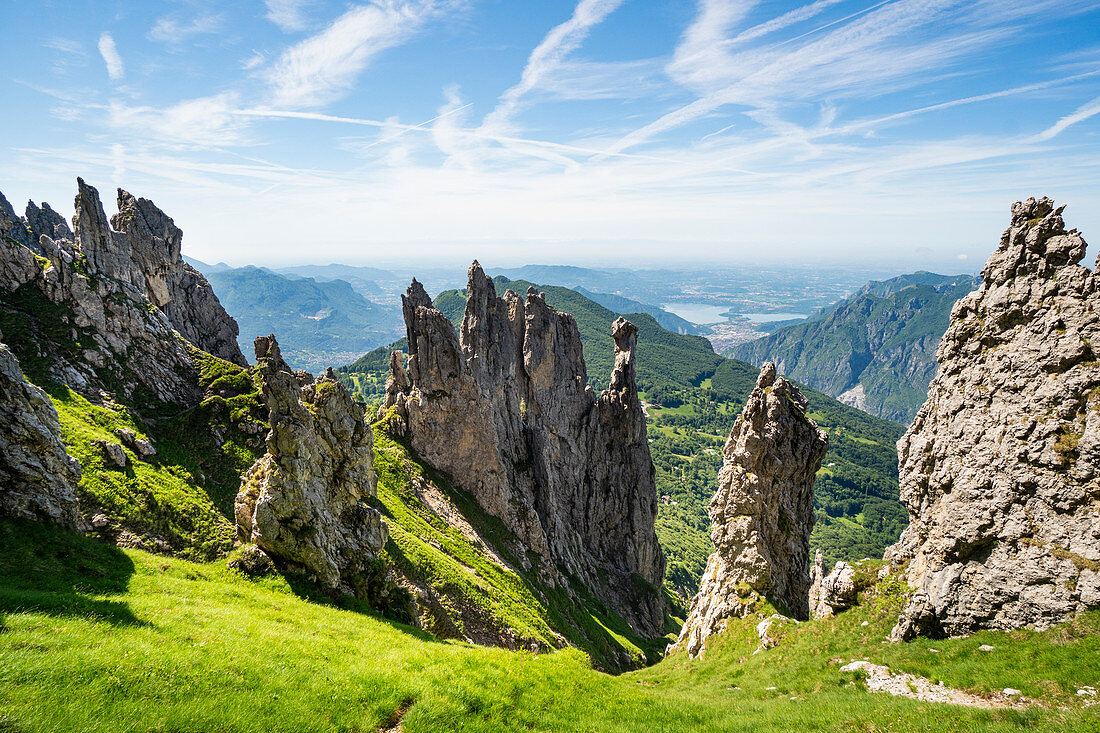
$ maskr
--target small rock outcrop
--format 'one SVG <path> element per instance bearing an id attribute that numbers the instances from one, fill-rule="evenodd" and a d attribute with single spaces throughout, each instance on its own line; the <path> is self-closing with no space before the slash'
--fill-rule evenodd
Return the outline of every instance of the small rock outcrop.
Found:
<path id="1" fill-rule="evenodd" d="M 58 415 L 47 394 L 24 379 L 19 363 L 8 347 L 0 342 L 0 515 L 48 521 L 73 529 L 81 524 L 75 489 L 81 475 L 81 467 L 78 461 L 67 454 L 61 439 Z"/>
<path id="2" fill-rule="evenodd" d="M 838 562 L 828 574 L 824 574 L 824 563 L 822 554 L 819 549 L 816 554 L 814 567 L 811 572 L 809 599 L 809 612 L 811 618 L 822 618 L 834 615 L 849 608 L 855 604 L 858 590 L 855 581 L 855 568 L 843 560 Z"/>
<path id="3" fill-rule="evenodd" d="M 388 538 L 388 529 L 379 512 L 364 503 L 376 494 L 372 433 L 361 411 L 344 387 L 329 373 L 315 381 L 307 372 L 293 372 L 283 360 L 274 336 L 256 338 L 257 368 L 270 414 L 271 430 L 267 437 L 267 451 L 244 476 L 235 504 L 238 535 L 243 542 L 254 543 L 274 558 L 305 569 L 325 586 L 369 598 L 376 593 L 386 573 L 377 557 Z"/>
<path id="4" fill-rule="evenodd" d="M 762 367 L 757 384 L 726 442 L 718 489 L 709 506 L 714 548 L 675 648 L 684 649 L 692 658 L 702 652 L 708 637 L 723 630 L 728 620 L 752 614 L 761 598 L 781 606 L 796 619 L 807 619 L 810 580 L 809 537 L 814 521 L 812 505 L 814 477 L 828 448 L 827 436 L 805 413 L 807 401 L 795 386 L 776 374 L 775 365 L 769 362 Z"/>
<path id="5" fill-rule="evenodd" d="M 666 564 L 655 534 L 656 492 L 643 415 L 635 381 L 635 327 L 621 317 L 612 326 L 617 358 L 609 387 L 598 397 L 588 384 L 579 331 L 573 317 L 555 310 L 532 287 L 524 298 L 510 290 L 498 297 L 492 281 L 475 261 L 468 272 L 467 304 L 460 335 L 415 279 L 402 300 L 409 345 L 408 371 L 394 358 L 383 410 L 394 409 L 398 419 L 390 422 L 392 432 L 405 438 L 424 461 L 447 474 L 487 512 L 502 520 L 523 545 L 519 556 L 548 583 L 569 590 L 574 579 L 627 620 L 641 635 L 660 636 L 666 608 L 660 590 Z"/>
<path id="6" fill-rule="evenodd" d="M 910 525 L 885 556 L 895 565 L 905 564 L 906 579 L 916 590 L 891 635 L 900 641 L 918 634 L 959 636 L 981 629 L 1046 628 L 1083 609 L 1100 605 L 1100 277 L 1079 264 L 1087 246 L 1077 230 L 1065 230 L 1061 209 L 1045 198 L 1013 204 L 1011 223 L 982 272 L 981 288 L 956 304 L 938 353 L 939 373 L 930 386 L 927 401 L 899 443 L 900 497 L 910 512 Z"/>

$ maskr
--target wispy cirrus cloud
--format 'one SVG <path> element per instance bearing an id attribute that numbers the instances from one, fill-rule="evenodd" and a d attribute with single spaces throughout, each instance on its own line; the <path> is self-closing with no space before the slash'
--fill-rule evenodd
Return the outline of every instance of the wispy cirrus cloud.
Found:
<path id="1" fill-rule="evenodd" d="M 83 45 L 79 41 L 57 37 L 49 40 L 42 44 L 44 47 L 59 51 L 67 54 L 84 55 Z"/>
<path id="2" fill-rule="evenodd" d="M 308 2 L 307 0 L 263 0 L 268 12 L 265 17 L 285 32 L 296 32 L 306 30 L 310 25 L 305 12 Z"/>
<path id="3" fill-rule="evenodd" d="M 79 118 L 63 145 L 27 141 L 0 160 L 0 174 L 11 179 L 68 175 L 74 168 L 156 196 L 186 225 L 191 248 L 205 242 L 220 259 L 302 258 L 302 239 L 327 243 L 315 256 L 333 259 L 487 246 L 486 255 L 517 252 L 516 242 L 562 243 L 561 257 L 631 256 L 737 258 L 788 247 L 805 257 L 892 257 L 888 249 L 942 240 L 979 262 L 1011 199 L 1044 192 L 1074 203 L 1097 196 L 1095 132 L 1100 113 L 1100 58 L 1095 33 L 1075 45 L 1058 39 L 1065 25 L 1096 0 L 786 0 L 693 0 L 683 26 L 652 33 L 655 23 L 677 16 L 662 4 L 572 0 L 518 51 L 516 24 L 534 18 L 493 2 L 445 27 L 439 21 L 463 0 L 342 0 L 341 9 L 322 19 L 324 4 L 313 0 L 253 0 L 221 8 L 232 31 L 217 43 L 169 48 L 173 55 L 193 53 L 196 73 L 174 85 L 150 88 L 166 77 L 154 54 L 191 21 L 175 7 L 159 41 L 144 20 L 110 26 L 126 57 L 126 83 L 85 84 L 62 75 L 34 92 L 49 95 L 54 128 Z M 80 56 L 46 34 L 34 42 L 47 61 Z M 271 209 L 308 211 L 313 206 L 339 213 L 319 224 L 315 217 L 269 217 Z M 382 55 L 399 80 L 375 84 L 367 73 Z M 369 103 L 325 107 L 353 94 Z M 254 36 L 235 33 L 244 21 L 256 24 Z M 89 45 L 83 62 L 97 62 Z M 494 11 L 493 23 L 474 27 Z"/>
<path id="4" fill-rule="evenodd" d="M 304 108 L 320 106 L 340 96 L 350 88 L 358 76 L 378 53 L 402 43 L 423 27 L 426 22 L 451 3 L 442 3 L 431 0 L 382 0 L 370 4 L 352 8 L 319 33 L 285 50 L 266 74 L 272 90 L 272 105 L 287 108 Z"/>
<path id="5" fill-rule="evenodd" d="M 98 49 L 106 65 L 108 76 L 113 80 L 117 80 L 122 78 L 124 74 L 124 67 L 122 59 L 118 51 L 113 37 L 109 33 L 103 32 L 98 40 Z"/>
<path id="6" fill-rule="evenodd" d="M 166 108 L 157 108 L 146 106 L 133 106 L 114 99 L 107 107 L 109 124 L 118 132 L 134 136 L 146 144 L 164 148 L 207 147 L 219 147 L 243 144 L 247 122 L 234 112 L 240 106 L 237 93 L 227 92 L 218 95 L 186 100 Z"/>
<path id="7" fill-rule="evenodd" d="M 705 89 L 701 96 L 622 137 L 607 150 L 618 153 L 733 104 L 748 109 L 775 108 L 833 97 L 858 98 L 895 92 L 932 81 L 962 59 L 970 58 L 1016 32 L 1010 22 L 1019 15 L 1015 8 L 998 15 L 994 7 L 978 20 L 969 15 L 970 7 L 953 0 L 896 0 L 874 6 L 875 10 L 831 22 L 797 37 L 796 43 L 783 42 L 729 54 L 725 52 L 690 53 L 679 50 L 697 48 L 704 37 L 724 48 L 719 35 L 732 32 L 731 14 L 703 9 L 694 24 L 703 28 L 686 34 L 676 54 L 685 60 L 677 72 L 679 80 Z M 696 67 L 707 62 L 705 72 Z M 937 33 L 929 32 L 936 23 Z"/>
<path id="8" fill-rule="evenodd" d="M 181 43 L 196 35 L 217 33 L 223 29 L 225 22 L 224 16 L 217 14 L 201 14 L 189 20 L 182 20 L 178 17 L 172 16 L 160 17 L 148 33 L 148 39 L 168 43 Z"/>
<path id="9" fill-rule="evenodd" d="M 506 90 L 499 99 L 496 106 L 484 119 L 483 126 L 489 128 L 504 128 L 508 126 L 511 117 L 521 105 L 522 98 L 534 89 L 551 74 L 561 66 L 567 56 L 580 46 L 592 28 L 601 22 L 622 4 L 622 0 L 580 0 L 569 19 L 550 30 L 529 56 L 518 83 Z"/>
<path id="10" fill-rule="evenodd" d="M 756 0 L 698 0 L 698 11 L 695 18 L 685 31 L 667 68 L 669 75 L 683 85 L 695 87 L 705 87 L 724 77 L 732 63 L 726 43 L 730 33 L 756 7 Z"/>
<path id="11" fill-rule="evenodd" d="M 1057 122 L 1034 137 L 1036 141 L 1046 141 L 1052 139 L 1071 126 L 1084 121 L 1100 113 L 1100 97 L 1098 97 L 1081 106 L 1071 113 L 1060 118 Z"/>

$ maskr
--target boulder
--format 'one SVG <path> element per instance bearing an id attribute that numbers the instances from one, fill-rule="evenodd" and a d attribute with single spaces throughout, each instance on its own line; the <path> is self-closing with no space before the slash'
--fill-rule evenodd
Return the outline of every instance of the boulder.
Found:
<path id="1" fill-rule="evenodd" d="M 811 618 L 821 618 L 831 616 L 848 609 L 855 604 L 858 590 L 855 581 L 855 568 L 844 561 L 837 562 L 829 574 L 824 574 L 823 559 L 820 549 L 816 554 L 814 567 L 811 573 L 811 581 L 809 597 L 809 609 Z"/>

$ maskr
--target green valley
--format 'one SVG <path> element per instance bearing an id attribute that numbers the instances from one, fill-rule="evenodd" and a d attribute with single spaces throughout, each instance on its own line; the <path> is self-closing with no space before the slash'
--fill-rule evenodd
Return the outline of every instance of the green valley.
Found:
<path id="1" fill-rule="evenodd" d="M 609 327 L 618 315 L 624 315 L 638 326 L 637 368 L 639 385 L 649 418 L 650 448 L 657 474 L 659 505 L 657 532 L 668 561 L 666 586 L 686 602 L 694 594 L 711 550 L 706 507 L 715 490 L 723 443 L 755 382 L 758 370 L 746 363 L 718 356 L 703 337 L 673 333 L 661 327 L 649 314 L 617 314 L 570 288 L 545 286 L 498 276 L 494 280 L 498 293 L 511 289 L 522 294 L 531 286 L 544 293 L 550 305 L 573 316 L 580 331 L 590 384 L 598 391 L 606 386 L 614 351 Z M 845 405 L 816 390 L 805 388 L 813 418 L 829 433 L 830 447 L 815 487 L 816 523 L 811 543 L 821 548 L 829 562 L 881 556 L 885 547 L 896 540 L 908 518 L 899 501 L 895 444 L 903 431 L 901 426 Z M 378 349 L 337 371 L 338 378 L 365 402 L 379 402 L 389 370 L 389 349 Z M 438 293 L 433 304 L 457 326 L 461 324 L 466 300 L 461 290 Z"/>

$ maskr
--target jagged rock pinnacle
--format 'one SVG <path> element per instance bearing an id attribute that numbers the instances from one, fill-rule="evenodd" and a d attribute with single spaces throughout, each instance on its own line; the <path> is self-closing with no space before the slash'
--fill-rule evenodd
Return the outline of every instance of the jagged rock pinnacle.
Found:
<path id="1" fill-rule="evenodd" d="M 245 474 L 234 507 L 240 540 L 253 543 L 280 561 L 305 567 L 326 586 L 343 588 L 369 598 L 379 585 L 378 568 L 372 563 L 388 539 L 388 529 L 380 514 L 361 502 L 375 495 L 376 481 L 373 465 L 373 435 L 363 416 L 344 386 L 328 375 L 315 382 L 306 372 L 293 372 L 283 360 L 274 335 L 255 339 L 255 351 L 264 397 L 269 409 L 271 430 L 267 438 L 268 451 Z"/>
<path id="2" fill-rule="evenodd" d="M 755 612 L 760 600 L 767 599 L 797 619 L 807 619 L 809 586 L 809 537 L 814 521 L 812 506 L 814 476 L 828 448 L 827 435 L 805 414 L 806 400 L 795 386 L 776 376 L 775 365 L 769 362 L 762 367 L 755 387 L 726 442 L 718 489 L 709 506 L 714 548 L 687 620 L 674 647 L 686 650 L 691 657 L 701 653 L 709 636 L 723 630 L 727 620 Z"/>
<path id="3" fill-rule="evenodd" d="M 982 272 L 982 286 L 956 304 L 938 353 L 939 373 L 930 386 L 927 400 L 898 444 L 901 499 L 910 512 L 910 524 L 886 558 L 906 565 L 907 582 L 917 589 L 891 635 L 899 641 L 917 634 L 960 636 L 980 629 L 1045 628 L 1100 602 L 1100 366 L 1095 344 L 1100 344 L 1100 279 L 1078 263 L 1086 251 L 1085 241 L 1076 230 L 1066 231 L 1059 207 L 1048 198 L 1013 203 L 1010 224 Z"/>
<path id="4" fill-rule="evenodd" d="M 598 399 L 588 384 L 579 331 L 572 317 L 554 310 L 533 287 L 524 298 L 509 290 L 501 296 L 476 260 L 469 267 L 466 310 L 460 334 L 432 304 L 422 286 L 414 280 L 402 302 L 409 341 L 408 371 L 393 358 L 384 409 L 395 408 L 399 419 L 390 428 L 406 435 L 419 455 L 475 497 L 483 509 L 500 519 L 524 545 L 519 557 L 532 558 L 532 568 L 552 584 L 567 587 L 566 574 L 575 576 L 644 635 L 660 635 L 665 607 L 660 595 L 641 591 L 633 575 L 658 588 L 664 575 L 664 559 L 655 536 L 656 490 L 634 372 L 633 351 L 636 328 L 621 318 L 614 325 L 616 364 L 609 388 Z"/>

